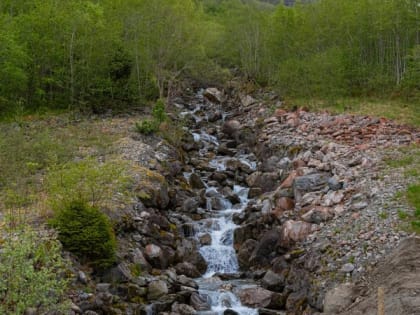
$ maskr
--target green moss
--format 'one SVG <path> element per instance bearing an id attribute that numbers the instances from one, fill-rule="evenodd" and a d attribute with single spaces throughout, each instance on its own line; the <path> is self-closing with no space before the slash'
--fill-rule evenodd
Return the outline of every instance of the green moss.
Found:
<path id="1" fill-rule="evenodd" d="M 115 262 L 115 258 L 116 242 L 114 233 L 110 221 L 98 208 L 90 206 L 84 202 L 80 201 L 74 201 L 57 210 L 51 223 L 58 231 L 58 236 L 65 249 L 70 251 L 80 258 L 83 263 L 88 263 L 99 268 L 107 268 Z"/>

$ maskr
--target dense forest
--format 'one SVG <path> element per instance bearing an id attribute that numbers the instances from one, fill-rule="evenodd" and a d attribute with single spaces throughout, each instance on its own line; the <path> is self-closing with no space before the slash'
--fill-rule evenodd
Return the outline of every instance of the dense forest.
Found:
<path id="1" fill-rule="evenodd" d="M 168 96 L 176 89 L 179 82 L 186 79 L 205 84 L 221 84 L 235 74 L 261 85 L 276 88 L 284 95 L 303 97 L 355 96 L 366 95 L 403 97 L 418 99 L 420 91 L 420 6 L 419 0 L 326 0 L 302 3 L 295 1 L 294 5 L 275 5 L 279 1 L 199 0 L 2 0 L 0 6 L 0 111 L 5 112 L 25 109 L 54 108 L 82 108 L 94 106 L 114 106 L 120 104 L 141 104 L 145 101 Z"/>

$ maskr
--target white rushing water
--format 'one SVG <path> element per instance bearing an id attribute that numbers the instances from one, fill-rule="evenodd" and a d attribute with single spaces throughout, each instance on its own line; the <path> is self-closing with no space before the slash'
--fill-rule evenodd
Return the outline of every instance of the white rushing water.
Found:
<path id="1" fill-rule="evenodd" d="M 200 252 L 207 263 L 207 271 L 201 278 L 196 280 L 200 287 L 199 291 L 201 295 L 206 297 L 211 307 L 211 311 L 202 311 L 197 313 L 203 315 L 222 315 L 227 309 L 231 309 L 241 315 L 258 315 L 258 310 L 246 307 L 242 305 L 239 299 L 232 291 L 234 285 L 228 281 L 223 281 L 213 275 L 218 274 L 233 274 L 239 272 L 239 266 L 235 250 L 233 246 L 234 231 L 237 226 L 233 221 L 232 218 L 235 213 L 239 213 L 245 209 L 248 203 L 248 188 L 237 185 L 233 185 L 233 192 L 239 199 L 239 204 L 234 205 L 218 191 L 217 187 L 208 186 L 206 179 L 202 178 L 206 187 L 207 209 L 208 217 L 198 222 L 197 232 L 195 236 L 199 238 L 205 235 L 209 235 L 212 241 L 200 248 Z M 219 140 L 214 136 L 207 133 L 203 130 L 191 132 L 195 142 L 199 142 L 203 145 L 199 152 L 199 156 L 205 156 L 210 152 L 214 152 L 219 145 Z M 237 158 L 217 156 L 209 162 L 209 166 L 218 171 L 225 171 L 230 160 L 236 159 L 254 171 L 256 167 L 256 162 L 250 160 L 246 154 Z M 191 115 L 197 123 L 207 119 L 204 106 L 203 91 L 200 91 L 197 96 L 200 101 L 193 110 L 181 112 L 181 116 Z M 217 198 L 218 210 L 213 209 L 212 203 Z M 192 173 L 184 173 L 184 177 L 188 179 Z M 227 113 L 222 113 L 223 122 L 227 116 Z M 199 117 L 200 114 L 205 117 Z"/>
<path id="2" fill-rule="evenodd" d="M 235 185 L 232 191 L 239 197 L 240 205 L 233 208 L 231 203 L 219 195 L 217 189 L 214 187 L 207 188 L 206 193 L 211 196 L 216 196 L 221 199 L 222 204 L 226 205 L 223 210 L 212 211 L 210 201 L 210 207 L 207 209 L 213 213 L 212 217 L 201 222 L 198 236 L 208 233 L 211 237 L 211 244 L 201 247 L 200 252 L 208 264 L 207 270 L 203 277 L 203 281 L 199 281 L 201 294 L 207 296 L 211 306 L 211 313 L 207 312 L 202 312 L 199 314 L 213 314 L 222 315 L 225 310 L 229 309 L 233 310 L 239 314 L 248 315 L 258 315 L 258 310 L 243 306 L 237 296 L 224 286 L 216 281 L 216 286 L 212 285 L 211 277 L 217 273 L 226 274 L 232 274 L 239 271 L 239 265 L 233 245 L 233 236 L 234 230 L 237 226 L 232 220 L 233 213 L 238 213 L 244 210 L 248 202 L 248 188 Z"/>

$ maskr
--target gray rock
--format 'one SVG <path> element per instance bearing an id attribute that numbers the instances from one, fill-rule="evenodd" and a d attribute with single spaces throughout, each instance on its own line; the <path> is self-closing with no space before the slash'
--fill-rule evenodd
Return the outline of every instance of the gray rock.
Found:
<path id="1" fill-rule="evenodd" d="M 178 275 L 177 282 L 180 284 L 184 287 L 189 287 L 194 289 L 198 289 L 198 285 L 194 280 L 189 278 L 184 275 L 180 275 L 179 277 Z"/>
<path id="2" fill-rule="evenodd" d="M 158 281 L 153 281 L 149 283 L 148 288 L 148 299 L 153 300 L 155 300 L 165 295 L 169 292 L 166 282 L 161 280 L 156 280 Z"/>
<path id="3" fill-rule="evenodd" d="M 351 206 L 351 210 L 356 211 L 362 210 L 363 209 L 367 207 L 368 205 L 369 204 L 365 201 L 361 201 L 359 202 L 353 203 Z"/>
<path id="4" fill-rule="evenodd" d="M 147 261 L 143 254 L 139 248 L 135 248 L 132 253 L 132 259 L 133 264 L 140 266 L 141 270 L 148 271 L 152 270 L 150 265 Z"/>
<path id="5" fill-rule="evenodd" d="M 340 271 L 344 273 L 348 273 L 352 272 L 355 268 L 355 266 L 351 263 L 348 263 L 344 264 L 340 270 Z"/>
<path id="6" fill-rule="evenodd" d="M 349 283 L 344 283 L 346 284 L 341 284 L 326 293 L 324 303 L 324 313 L 328 315 L 339 314 L 347 307 L 351 305 L 354 301 L 356 297 L 357 292 L 354 285 Z"/>
<path id="7" fill-rule="evenodd" d="M 190 303 L 193 308 L 198 311 L 206 311 L 211 309 L 210 302 L 209 304 L 209 299 L 207 296 L 201 295 L 198 293 L 194 292 L 193 294 L 192 292 L 190 299 Z"/>
<path id="8" fill-rule="evenodd" d="M 252 239 L 247 239 L 241 246 L 237 254 L 237 256 L 239 264 L 242 268 L 248 268 L 250 264 L 249 260 L 253 251 L 258 244 L 258 242 L 257 241 Z"/>
<path id="9" fill-rule="evenodd" d="M 77 276 L 78 281 L 82 283 L 82 284 L 86 284 L 88 283 L 88 279 L 86 275 L 83 271 L 79 271 L 78 274 L 78 278 Z"/>
<path id="10" fill-rule="evenodd" d="M 281 292 L 283 289 L 285 285 L 285 277 L 276 273 L 271 270 L 268 270 L 262 280 L 262 286 L 266 289 L 273 291 Z"/>
<path id="11" fill-rule="evenodd" d="M 168 266 L 168 257 L 160 247 L 156 245 L 152 244 L 148 244 L 145 248 L 145 249 L 144 253 L 148 261 L 152 266 L 157 268 L 164 269 Z"/>
<path id="12" fill-rule="evenodd" d="M 109 290 L 111 286 L 111 284 L 109 283 L 98 283 L 96 286 L 96 291 L 99 292 L 109 292 Z"/>
<path id="13" fill-rule="evenodd" d="M 296 202 L 299 202 L 303 195 L 308 192 L 317 191 L 323 190 L 327 185 L 328 180 L 329 176 L 325 173 L 315 173 L 311 174 L 297 177 L 294 180 L 293 186 L 294 194 Z"/>
<path id="14" fill-rule="evenodd" d="M 184 315 L 194 315 L 196 314 L 196 310 L 191 306 L 184 304 L 182 304 L 174 303 L 171 308 L 172 312 L 179 313 L 177 314 Z"/>
<path id="15" fill-rule="evenodd" d="M 227 120 L 222 127 L 222 132 L 228 136 L 233 138 L 237 136 L 238 133 L 241 128 L 241 125 L 239 121 L 235 120 Z"/>
<path id="16" fill-rule="evenodd" d="M 245 95 L 240 97 L 241 102 L 244 107 L 247 107 L 256 103 L 258 101 L 251 96 L 249 95 Z"/>
<path id="17" fill-rule="evenodd" d="M 331 190 L 336 191 L 342 189 L 343 184 L 339 182 L 335 177 L 332 177 L 328 179 L 328 185 Z"/>
<path id="18" fill-rule="evenodd" d="M 210 101 L 216 103 L 221 103 L 223 100 L 223 93 L 219 90 L 216 88 L 207 88 L 202 95 Z"/>
<path id="19" fill-rule="evenodd" d="M 188 198 L 183 202 L 182 207 L 181 206 L 183 212 L 190 213 L 195 213 L 199 207 L 200 203 L 198 199 L 199 198 L 193 197 L 189 198 Z"/>
<path id="20" fill-rule="evenodd" d="M 166 182 L 156 182 L 152 185 L 140 187 L 137 191 L 137 196 L 146 207 L 156 208 L 164 210 L 168 205 L 170 201 L 168 191 L 168 186 Z"/>
<path id="21" fill-rule="evenodd" d="M 197 269 L 195 266 L 188 262 L 183 262 L 176 265 L 175 268 L 178 275 L 184 275 L 188 277 L 195 278 L 199 277 L 201 274 Z"/>
<path id="22" fill-rule="evenodd" d="M 281 232 L 277 230 L 272 230 L 266 232 L 262 237 L 260 241 L 256 246 L 250 257 L 250 263 L 253 265 L 264 265 L 268 264 L 273 254 L 276 250 L 279 244 L 279 241 L 281 236 Z"/>
<path id="23" fill-rule="evenodd" d="M 314 206 L 316 207 L 311 208 L 308 212 L 303 215 L 302 214 L 302 219 L 307 222 L 311 223 L 320 224 L 321 222 L 325 222 L 332 219 L 334 216 L 334 210 L 330 208 L 326 207 L 318 206 Z"/>
<path id="24" fill-rule="evenodd" d="M 279 183 L 279 182 L 281 175 L 281 170 L 277 171 L 279 172 L 273 172 L 265 173 L 257 171 L 248 176 L 246 179 L 248 186 L 261 188 L 262 192 L 270 192 L 276 189 Z"/>
<path id="25" fill-rule="evenodd" d="M 24 315 L 37 315 L 37 313 L 38 313 L 36 308 L 27 308 L 24 313 Z"/>
<path id="26" fill-rule="evenodd" d="M 194 189 L 201 189 L 205 188 L 205 186 L 200 176 L 196 173 L 192 173 L 190 176 L 189 181 L 190 186 Z"/>

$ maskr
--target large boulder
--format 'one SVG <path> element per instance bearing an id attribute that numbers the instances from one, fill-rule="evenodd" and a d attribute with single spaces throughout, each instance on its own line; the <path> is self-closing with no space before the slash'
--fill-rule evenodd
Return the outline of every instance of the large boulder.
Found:
<path id="1" fill-rule="evenodd" d="M 167 182 L 163 181 L 161 182 L 155 182 L 152 184 L 148 184 L 137 188 L 136 193 L 138 197 L 146 207 L 161 209 L 166 209 L 169 204 L 170 200 L 168 192 L 168 187 Z"/>
<path id="2" fill-rule="evenodd" d="M 132 252 L 131 255 L 132 259 L 131 259 L 133 263 L 141 268 L 141 270 L 148 271 L 152 270 L 151 269 L 151 265 L 148 262 L 144 256 L 142 252 L 139 248 L 135 248 Z"/>
<path id="3" fill-rule="evenodd" d="M 304 240 L 309 234 L 313 233 L 317 229 L 315 225 L 305 222 L 301 221 L 287 220 L 283 225 L 281 231 L 281 243 L 282 247 L 288 247 L 296 242 Z"/>
<path id="4" fill-rule="evenodd" d="M 168 264 L 168 260 L 164 252 L 161 247 L 158 246 L 153 244 L 148 244 L 145 248 L 145 249 L 144 253 L 148 261 L 153 267 L 163 269 L 167 268 Z"/>
<path id="5" fill-rule="evenodd" d="M 268 270 L 264 276 L 262 280 L 262 286 L 267 289 L 273 291 L 280 292 L 284 289 L 286 279 L 285 279 L 284 275 L 275 273 L 271 270 Z"/>
<path id="6" fill-rule="evenodd" d="M 273 191 L 278 186 L 279 180 L 281 176 L 281 172 L 275 172 L 265 173 L 257 171 L 248 176 L 246 179 L 247 185 L 254 188 L 256 187 L 261 188 L 261 189 L 263 193 Z"/>
<path id="7" fill-rule="evenodd" d="M 200 205 L 200 201 L 198 197 L 192 197 L 185 199 L 183 203 L 182 204 L 181 209 L 183 212 L 190 213 L 196 213 L 196 212 Z"/>
<path id="8" fill-rule="evenodd" d="M 190 186 L 194 189 L 201 189 L 205 188 L 205 185 L 202 180 L 200 176 L 196 173 L 192 173 L 190 176 L 189 181 Z"/>
<path id="9" fill-rule="evenodd" d="M 174 303 L 171 308 L 172 312 L 176 314 L 185 315 L 194 315 L 197 313 L 195 309 L 191 306 L 184 304 L 182 304 Z"/>
<path id="10" fill-rule="evenodd" d="M 294 194 L 296 202 L 299 202 L 304 194 L 308 192 L 324 190 L 323 189 L 328 186 L 328 180 L 330 176 L 326 173 L 313 173 L 315 174 L 310 174 L 302 176 L 295 177 L 293 184 Z"/>
<path id="11" fill-rule="evenodd" d="M 198 293 L 195 292 L 191 294 L 190 300 L 190 304 L 195 310 L 200 311 L 206 311 L 211 309 L 211 308 L 208 297 L 206 296 L 201 295 Z"/>
<path id="12" fill-rule="evenodd" d="M 250 260 L 251 255 L 258 244 L 257 240 L 251 239 L 247 239 L 241 246 L 237 254 L 238 261 L 239 265 L 241 268 L 245 268 L 249 267 L 250 263 L 249 258 Z"/>
<path id="13" fill-rule="evenodd" d="M 240 299 L 243 305 L 250 307 L 257 308 L 262 308 L 267 307 L 270 305 L 273 294 L 274 293 L 270 291 L 259 287 L 255 287 L 257 288 L 247 288 L 240 291 L 239 290 L 238 296 Z"/>
<path id="14" fill-rule="evenodd" d="M 307 222 L 309 223 L 313 223 L 318 224 L 322 222 L 326 222 L 334 217 L 334 209 L 327 207 L 320 206 L 317 206 L 313 207 L 307 212 L 303 215 L 302 214 L 302 219 Z"/>
<path id="15" fill-rule="evenodd" d="M 221 103 L 223 100 L 223 92 L 222 92 L 216 88 L 207 88 L 202 95 L 210 101 L 216 103 Z"/>
<path id="16" fill-rule="evenodd" d="M 178 263 L 175 267 L 176 271 L 178 275 L 184 275 L 191 278 L 196 278 L 200 276 L 201 274 L 197 269 L 195 266 L 188 262 L 181 262 L 183 263 Z"/>
<path id="17" fill-rule="evenodd" d="M 357 297 L 358 291 L 354 285 L 349 283 L 345 283 L 339 285 L 326 293 L 324 303 L 324 313 L 328 315 L 339 314 L 354 302 L 355 298 Z"/>
<path id="18" fill-rule="evenodd" d="M 262 237 L 259 243 L 255 247 L 250 258 L 250 263 L 253 265 L 268 265 L 271 259 L 276 256 L 276 254 L 281 236 L 281 231 L 275 229 L 266 232 Z"/>
<path id="19" fill-rule="evenodd" d="M 177 245 L 176 255 L 177 257 L 177 261 L 181 262 L 187 262 L 195 267 L 201 275 L 205 273 L 207 269 L 207 264 L 205 260 L 199 251 L 197 247 L 197 243 L 191 240 L 186 239 L 182 239 Z"/>
<path id="20" fill-rule="evenodd" d="M 149 300 L 155 300 L 165 295 L 169 292 L 166 282 L 161 280 L 157 280 L 149 283 L 148 288 L 148 296 L 147 296 Z"/>
<path id="21" fill-rule="evenodd" d="M 239 121 L 235 120 L 229 120 L 225 122 L 222 127 L 222 132 L 226 135 L 232 138 L 235 138 L 241 128 L 241 125 Z"/>

